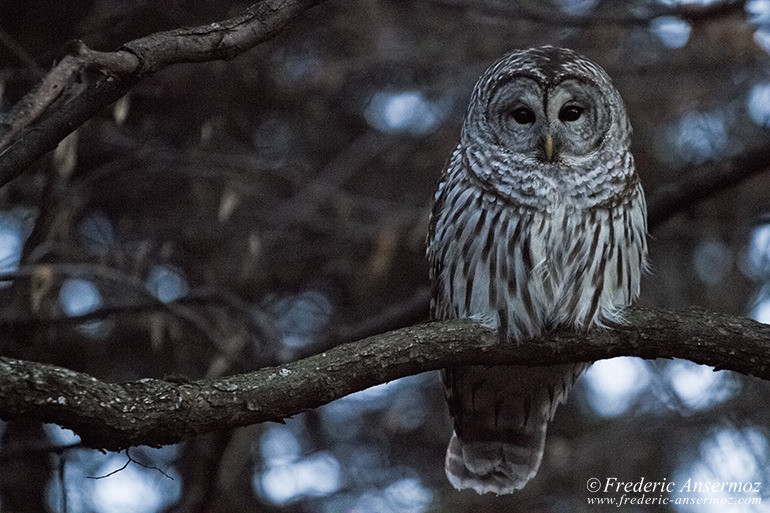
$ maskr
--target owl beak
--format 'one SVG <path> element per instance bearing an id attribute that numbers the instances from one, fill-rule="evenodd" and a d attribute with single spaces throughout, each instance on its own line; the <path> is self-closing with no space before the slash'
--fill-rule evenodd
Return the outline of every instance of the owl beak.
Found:
<path id="1" fill-rule="evenodd" d="M 555 157 L 555 149 L 553 137 L 550 133 L 547 133 L 543 141 L 543 149 L 546 161 L 549 162 L 553 162 Z"/>

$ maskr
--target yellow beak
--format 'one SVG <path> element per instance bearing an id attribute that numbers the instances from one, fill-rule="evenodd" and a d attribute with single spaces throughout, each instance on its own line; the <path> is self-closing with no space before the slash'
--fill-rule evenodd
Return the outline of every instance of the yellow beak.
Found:
<path id="1" fill-rule="evenodd" d="M 549 132 L 546 136 L 543 147 L 546 156 L 546 160 L 550 162 L 553 161 L 554 151 L 554 143 L 552 135 Z"/>

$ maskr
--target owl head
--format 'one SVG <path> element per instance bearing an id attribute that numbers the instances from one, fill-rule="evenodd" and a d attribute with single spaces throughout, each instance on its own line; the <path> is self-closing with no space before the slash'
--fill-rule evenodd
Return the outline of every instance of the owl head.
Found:
<path id="1" fill-rule="evenodd" d="M 631 129 L 621 97 L 604 70 L 593 62 L 571 50 L 547 46 L 512 52 L 486 70 L 475 86 L 462 131 L 462 146 L 482 148 L 498 157 L 512 157 L 515 162 L 545 168 L 564 168 L 581 167 L 603 153 L 619 154 L 628 150 Z"/>

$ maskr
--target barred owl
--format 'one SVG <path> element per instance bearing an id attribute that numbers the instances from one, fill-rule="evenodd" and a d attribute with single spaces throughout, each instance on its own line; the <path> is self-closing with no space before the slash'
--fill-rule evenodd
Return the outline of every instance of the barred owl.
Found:
<path id="1" fill-rule="evenodd" d="M 602 68 L 571 50 L 549 47 L 513 52 L 489 68 L 477 82 L 465 117 L 460 141 L 440 181 L 432 212 L 427 250 L 433 290 L 431 308 L 434 319 L 471 318 L 498 329 L 504 344 L 537 337 L 556 326 L 579 330 L 622 322 L 622 310 L 639 296 L 640 277 L 646 265 L 646 203 L 629 148 L 630 126 L 621 97 Z M 442 374 L 454 427 L 445 462 L 446 475 L 455 488 L 503 494 L 522 488 L 536 473 L 543 455 L 547 425 L 587 363 L 537 367 L 476 365 L 444 369 Z"/>

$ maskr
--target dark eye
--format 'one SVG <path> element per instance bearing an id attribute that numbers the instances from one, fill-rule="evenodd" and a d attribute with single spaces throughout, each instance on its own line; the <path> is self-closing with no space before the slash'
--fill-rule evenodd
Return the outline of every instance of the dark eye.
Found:
<path id="1" fill-rule="evenodd" d="M 536 117 L 534 112 L 530 109 L 526 107 L 517 107 L 510 113 L 515 122 L 519 124 L 529 124 L 534 123 Z"/>
<path id="2" fill-rule="evenodd" d="M 559 113 L 558 118 L 563 122 L 572 122 L 576 121 L 581 117 L 584 110 L 582 107 L 571 105 L 562 108 Z"/>

